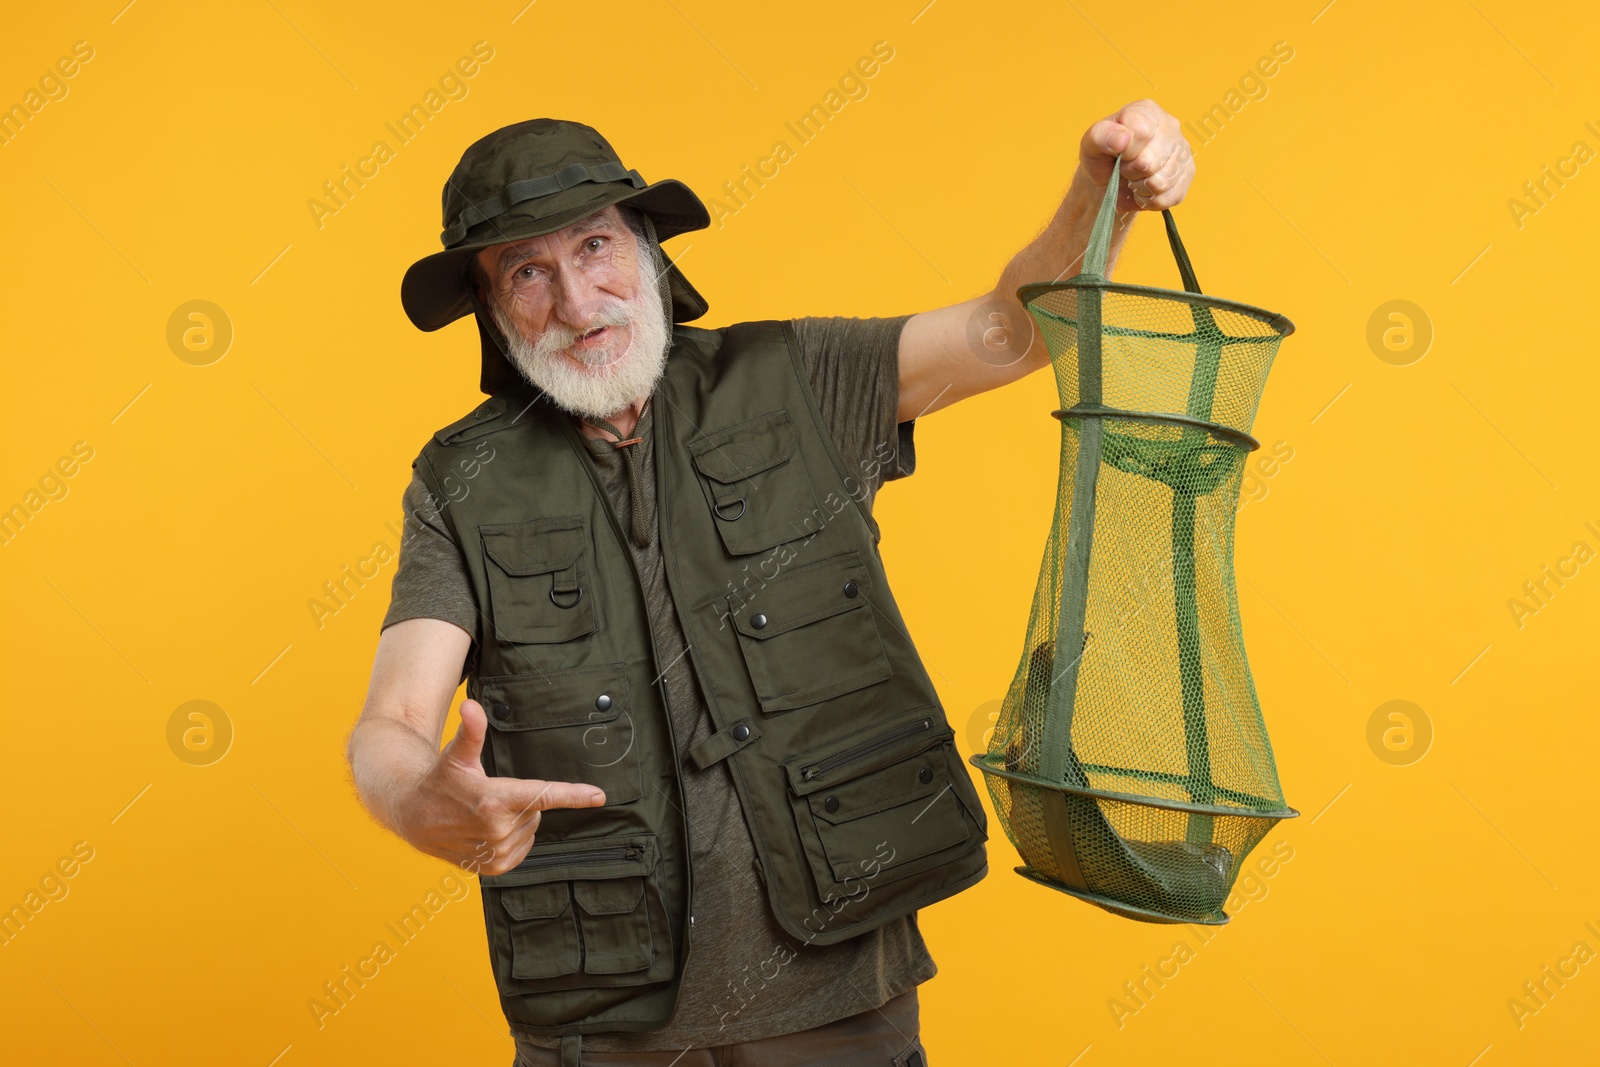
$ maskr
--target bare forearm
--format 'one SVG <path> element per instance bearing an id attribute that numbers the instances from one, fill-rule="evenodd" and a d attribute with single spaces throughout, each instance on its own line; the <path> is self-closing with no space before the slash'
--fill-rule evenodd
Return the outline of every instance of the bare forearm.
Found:
<path id="1" fill-rule="evenodd" d="M 1003 272 L 992 296 L 1005 304 L 1008 317 L 1020 325 L 1026 322 L 1026 312 L 1015 294 L 1018 288 L 1028 283 L 1059 281 L 1080 273 L 1093 226 L 1104 192 L 1104 186 L 1096 184 L 1083 168 L 1076 172 L 1068 193 L 1043 232 L 1014 256 Z M 1109 276 L 1138 212 L 1120 213 L 1114 221 L 1105 272 Z M 1041 341 L 1034 340 L 1023 356 L 1019 369 L 1026 373 L 1046 365 L 1050 359 Z M 1012 333 L 1019 338 L 1034 338 L 1034 331 L 1023 329 Z"/>
<path id="2" fill-rule="evenodd" d="M 405 837 L 399 816 L 402 798 L 414 792 L 423 778 L 438 759 L 438 750 L 428 739 L 402 722 L 384 718 L 362 718 L 350 735 L 347 752 L 355 785 L 363 803 L 378 821 L 393 832 Z"/>
<path id="3" fill-rule="evenodd" d="M 1060 280 L 1079 273 L 1095 219 L 1104 197 L 1104 185 L 1098 185 L 1085 169 L 1079 167 L 1066 195 L 1044 230 L 1015 256 L 1002 274 L 1001 288 L 1014 288 L 1029 281 Z M 1119 212 L 1114 225 L 1107 273 L 1127 235 L 1137 212 Z"/>

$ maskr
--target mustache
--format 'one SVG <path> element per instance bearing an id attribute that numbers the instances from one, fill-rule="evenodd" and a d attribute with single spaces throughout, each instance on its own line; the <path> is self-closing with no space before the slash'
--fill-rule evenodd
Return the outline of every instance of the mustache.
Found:
<path id="1" fill-rule="evenodd" d="M 632 313 L 626 303 L 619 300 L 612 300 L 595 313 L 584 327 L 576 328 L 558 320 L 551 322 L 541 334 L 536 344 L 542 350 L 553 352 L 570 346 L 586 333 L 603 326 L 626 326 L 632 321 Z"/>

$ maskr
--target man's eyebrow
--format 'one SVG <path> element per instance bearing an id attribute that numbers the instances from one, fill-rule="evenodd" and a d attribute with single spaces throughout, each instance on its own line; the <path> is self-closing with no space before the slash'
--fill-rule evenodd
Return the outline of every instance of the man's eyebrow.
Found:
<path id="1" fill-rule="evenodd" d="M 531 251 L 526 246 L 514 245 L 505 249 L 498 258 L 497 269 L 503 274 L 512 264 L 520 259 L 527 258 L 531 255 Z"/>
<path id="2" fill-rule="evenodd" d="M 567 227 L 576 231 L 573 236 L 582 236 L 600 229 L 617 229 L 616 225 L 605 213 L 603 209 Z M 520 244 L 509 247 L 500 255 L 497 267 L 502 274 L 517 262 L 531 257 L 533 253 L 529 247 Z"/>

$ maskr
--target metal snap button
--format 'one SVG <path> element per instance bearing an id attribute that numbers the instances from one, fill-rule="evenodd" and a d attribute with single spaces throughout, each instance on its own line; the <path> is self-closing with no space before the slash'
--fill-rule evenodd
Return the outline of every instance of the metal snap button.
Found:
<path id="1" fill-rule="evenodd" d="M 859 592 L 858 585 L 852 580 L 846 582 L 843 588 L 844 595 L 848 598 L 853 598 L 857 596 Z"/>
<path id="2" fill-rule="evenodd" d="M 511 710 L 507 704 L 501 703 L 496 703 L 491 707 L 491 712 L 496 719 L 505 719 L 510 716 Z"/>
<path id="3" fill-rule="evenodd" d="M 752 627 L 757 630 L 765 628 L 768 622 L 767 616 L 757 613 L 751 620 Z"/>
<path id="4" fill-rule="evenodd" d="M 918 773 L 919 781 L 923 784 L 927 784 L 931 782 L 934 776 L 931 767 L 923 766 Z"/>
<path id="5" fill-rule="evenodd" d="M 596 698 L 595 703 L 596 708 L 601 711 L 607 711 L 612 705 L 612 698 L 607 694 L 603 693 Z"/>
<path id="6" fill-rule="evenodd" d="M 830 813 L 837 812 L 840 806 L 840 802 L 836 796 L 828 796 L 824 802 L 825 809 Z"/>
<path id="7" fill-rule="evenodd" d="M 748 725 L 742 723 L 733 727 L 731 732 L 734 739 L 743 742 L 749 738 L 751 731 Z"/>

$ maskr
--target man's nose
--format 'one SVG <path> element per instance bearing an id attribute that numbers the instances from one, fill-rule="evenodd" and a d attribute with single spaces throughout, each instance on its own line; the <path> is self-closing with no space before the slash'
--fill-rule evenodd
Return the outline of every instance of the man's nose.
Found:
<path id="1" fill-rule="evenodd" d="M 567 268 L 558 272 L 556 281 L 555 312 L 558 318 L 572 328 L 581 330 L 587 327 L 600 308 L 602 295 L 598 286 L 579 269 Z"/>

